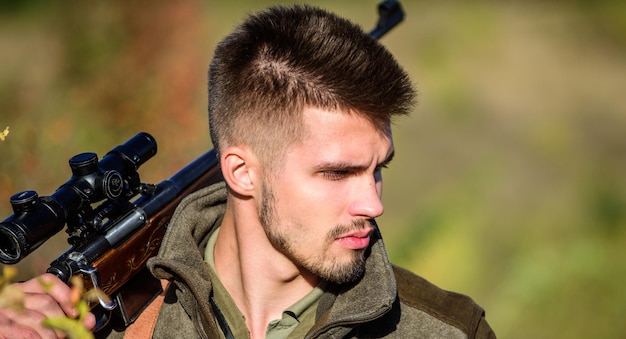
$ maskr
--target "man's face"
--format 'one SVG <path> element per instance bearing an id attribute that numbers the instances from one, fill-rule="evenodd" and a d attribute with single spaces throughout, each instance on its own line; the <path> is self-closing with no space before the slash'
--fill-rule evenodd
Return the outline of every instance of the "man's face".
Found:
<path id="1" fill-rule="evenodd" d="M 364 253 L 369 244 L 373 227 L 370 221 L 384 213 L 381 201 L 382 185 L 381 169 L 391 160 L 394 151 L 391 135 L 381 133 L 367 120 L 357 115 L 343 112 L 332 112 L 309 108 L 304 111 L 304 122 L 308 133 L 298 142 L 288 148 L 279 173 L 265 176 L 263 187 L 263 199 L 259 214 L 266 233 L 275 248 L 291 259 L 296 265 L 326 280 L 341 283 L 354 281 L 362 276 L 365 264 Z"/>

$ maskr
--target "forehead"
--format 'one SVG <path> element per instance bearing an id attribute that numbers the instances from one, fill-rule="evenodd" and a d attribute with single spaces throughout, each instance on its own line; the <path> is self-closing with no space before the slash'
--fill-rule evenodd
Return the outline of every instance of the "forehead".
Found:
<path id="1" fill-rule="evenodd" d="M 346 152 L 369 154 L 374 153 L 390 153 L 393 149 L 391 130 L 389 126 L 385 130 L 381 130 L 363 116 L 353 112 L 333 111 L 309 107 L 303 110 L 304 134 L 298 144 L 307 148 L 312 152 L 318 152 L 329 156 L 333 154 L 344 157 Z"/>
<path id="2" fill-rule="evenodd" d="M 330 110 L 312 107 L 305 107 L 303 110 L 303 122 L 305 126 L 309 131 L 316 130 L 322 127 L 330 133 L 344 133 L 349 132 L 348 127 L 357 128 L 365 130 L 369 130 L 390 138 L 391 136 L 389 124 L 383 131 L 377 127 L 368 119 L 363 115 L 352 111 L 336 110 Z"/>

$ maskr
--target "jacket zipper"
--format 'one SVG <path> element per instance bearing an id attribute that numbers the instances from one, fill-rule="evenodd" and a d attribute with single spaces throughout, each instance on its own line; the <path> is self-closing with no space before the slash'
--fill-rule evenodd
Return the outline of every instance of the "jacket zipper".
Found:
<path id="1" fill-rule="evenodd" d="M 194 301 L 195 319 L 195 320 L 200 331 L 199 332 L 200 337 L 204 339 L 209 339 L 209 338 L 206 332 L 202 323 L 201 318 L 199 306 L 197 301 L 195 297 L 191 299 L 195 300 Z"/>
<path id="2" fill-rule="evenodd" d="M 385 314 L 389 310 L 384 308 L 380 311 L 374 314 L 370 317 L 359 320 L 349 321 L 340 321 L 328 324 L 316 330 L 310 334 L 305 336 L 306 339 L 312 338 L 310 339 L 317 337 L 323 333 L 335 327 L 341 326 L 345 325 L 360 324 L 376 320 Z"/>

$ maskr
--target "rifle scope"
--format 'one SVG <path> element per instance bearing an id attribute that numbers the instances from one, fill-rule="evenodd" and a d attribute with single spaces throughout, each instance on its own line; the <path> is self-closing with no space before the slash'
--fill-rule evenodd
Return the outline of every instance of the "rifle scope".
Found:
<path id="1" fill-rule="evenodd" d="M 0 224 L 0 261 L 5 264 L 15 264 L 28 255 L 55 234 L 59 232 L 68 221 L 68 216 L 81 215 L 90 210 L 92 204 L 105 199 L 114 200 L 129 199 L 137 193 L 134 187 L 129 187 L 129 182 L 138 180 L 137 169 L 158 152 L 155 139 L 149 133 L 139 133 L 123 144 L 110 151 L 99 161 L 96 153 L 82 153 L 70 158 L 69 163 L 72 173 L 71 178 L 57 189 L 51 196 L 39 197 L 35 191 L 24 191 L 11 196 L 10 201 L 14 213 Z M 88 222 L 86 219 L 78 222 Z"/>

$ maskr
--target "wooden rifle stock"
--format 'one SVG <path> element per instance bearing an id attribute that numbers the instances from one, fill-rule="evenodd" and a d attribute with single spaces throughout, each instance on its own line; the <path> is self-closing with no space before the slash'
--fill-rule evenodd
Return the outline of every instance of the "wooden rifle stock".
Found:
<path id="1" fill-rule="evenodd" d="M 157 254 L 170 220 L 176 208 L 183 198 L 193 192 L 223 180 L 218 160 L 213 149 L 198 158 L 170 178 L 156 185 L 154 192 L 143 195 L 133 203 L 145 214 L 146 219 L 145 224 L 121 241 L 118 245 L 114 246 L 95 258 L 90 264 L 97 274 L 98 287 L 117 302 L 117 307 L 113 310 L 115 326 L 127 326 L 134 321 L 139 314 L 161 291 L 161 283 L 147 271 L 146 264 L 147 260 Z M 100 312 L 95 304 L 94 313 L 105 320 L 98 320 L 102 323 L 109 321 L 109 312 Z M 93 288 L 93 278 L 83 273 L 83 279 L 87 289 Z M 81 252 L 80 248 L 69 251 Z"/>

